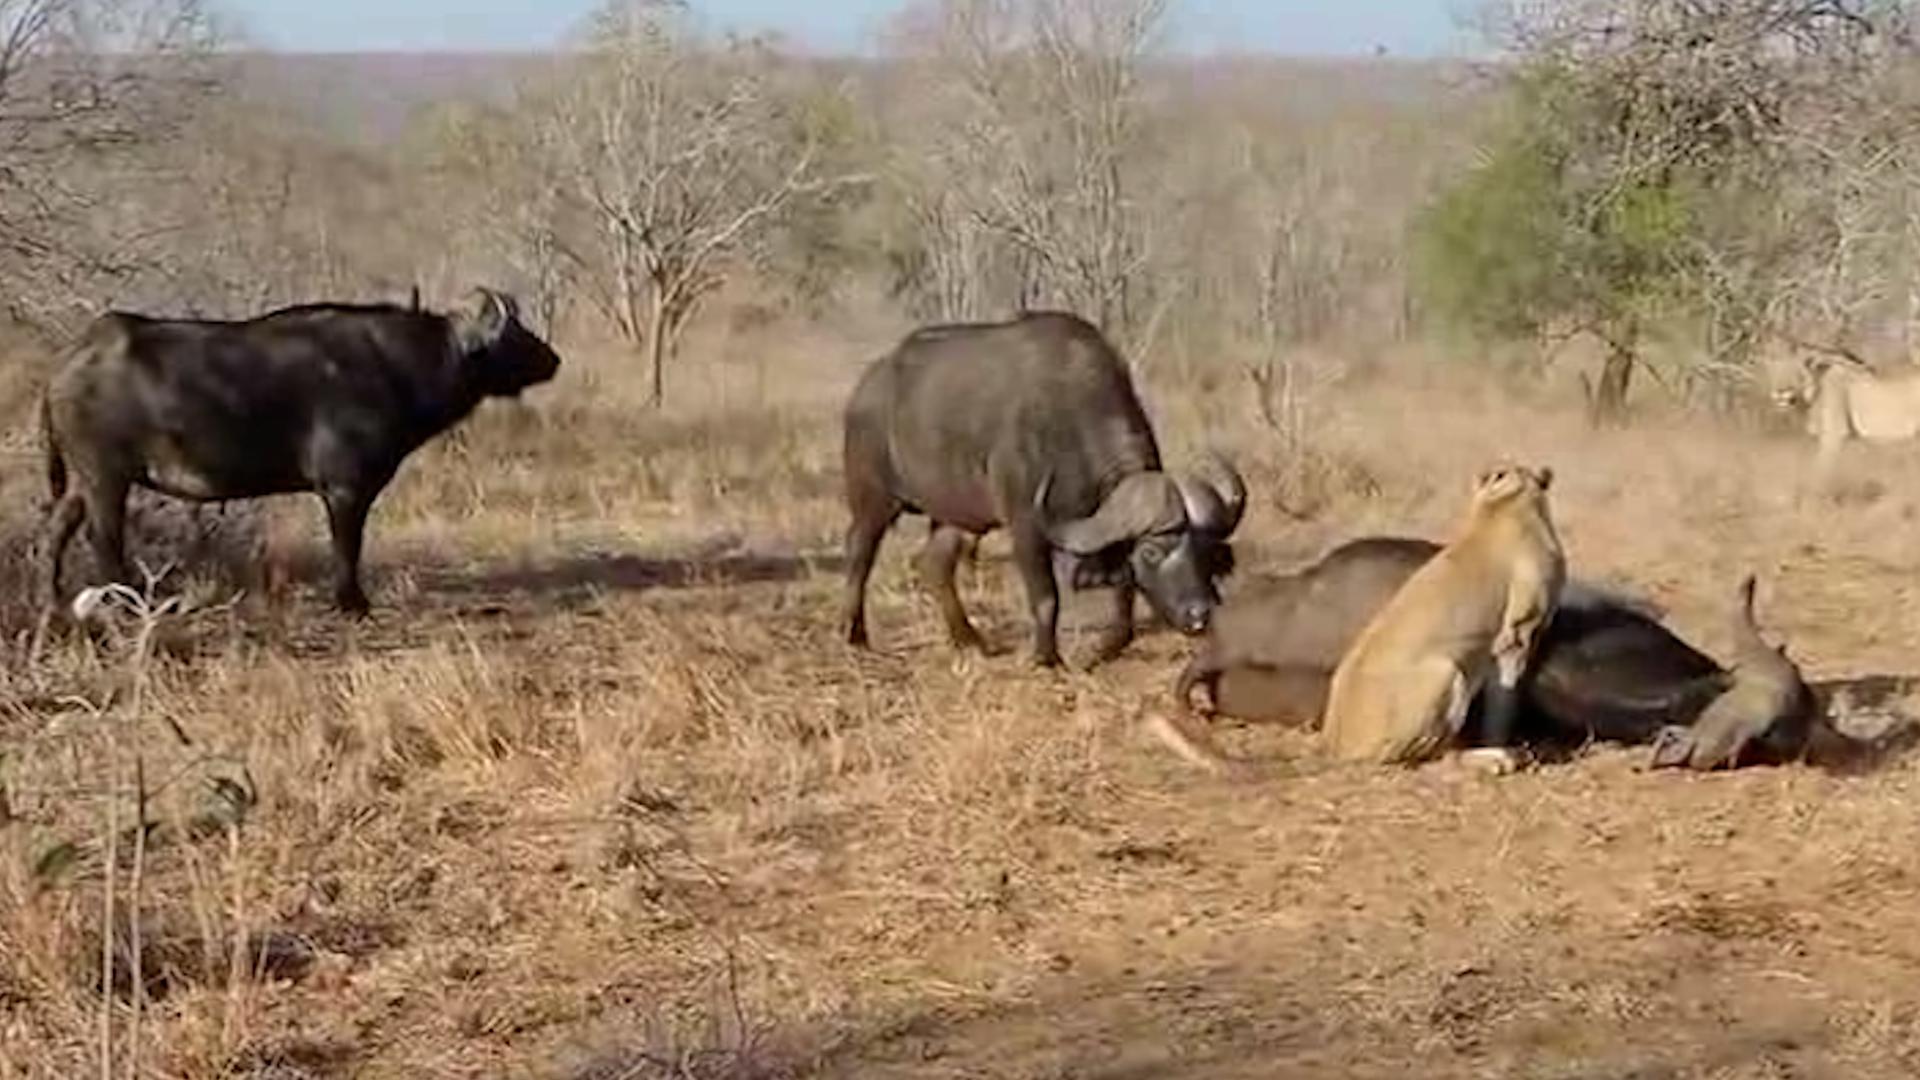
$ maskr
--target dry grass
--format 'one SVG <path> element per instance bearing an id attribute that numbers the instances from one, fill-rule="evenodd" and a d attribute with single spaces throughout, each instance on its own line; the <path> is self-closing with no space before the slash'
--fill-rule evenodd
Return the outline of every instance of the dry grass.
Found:
<path id="1" fill-rule="evenodd" d="M 875 656 L 852 653 L 838 639 L 838 406 L 851 378 L 899 327 L 862 333 L 774 327 L 696 342 L 667 416 L 639 409 L 639 378 L 618 358 L 576 350 L 556 386 L 485 414 L 414 460 L 374 515 L 371 624 L 344 624 L 324 608 L 316 508 L 288 500 L 285 527 L 253 530 L 197 588 L 211 598 L 245 587 L 260 546 L 292 566 L 297 588 L 171 621 L 152 663 L 143 714 L 130 716 L 125 638 L 60 640 L 32 667 L 10 647 L 0 691 L 0 1078 L 97 1075 L 100 1010 L 109 1003 L 122 1064 L 135 1000 L 130 980 L 101 993 L 102 827 L 139 735 L 158 829 L 146 845 L 136 921 L 123 865 L 113 955 L 123 973 L 138 947 L 146 988 L 140 1068 L 156 1077 L 1113 1077 L 1157 1076 L 1898 1077 L 1920 1070 L 1919 766 L 1902 760 L 1855 779 L 1792 768 L 1703 777 L 1643 773 L 1638 752 L 1607 750 L 1511 779 L 1340 770 L 1252 790 L 1200 778 L 1137 736 L 1131 719 L 1164 695 L 1185 643 L 1158 632 L 1099 674 L 1031 672 L 1019 653 L 991 660 L 950 654 L 905 562 L 919 529 L 902 527 L 876 577 Z M 1920 479 L 1899 455 L 1859 455 L 1866 479 L 1842 506 L 1796 505 L 1787 487 L 1805 447 L 1672 415 L 1593 435 L 1561 389 L 1504 385 L 1411 353 L 1317 382 L 1307 457 L 1282 462 L 1239 383 L 1153 385 L 1151 402 L 1176 460 L 1208 438 L 1236 454 L 1254 481 L 1244 566 L 1279 568 L 1350 534 L 1441 532 L 1477 466 L 1504 453 L 1554 465 L 1562 534 L 1580 571 L 1650 592 L 1691 639 L 1720 650 L 1719 610 L 1743 568 L 1761 572 L 1763 617 L 1819 679 L 1911 674 L 1920 637 L 1914 544 Z M 1026 625 L 998 540 L 986 544 L 969 600 L 997 641 L 1023 645 Z M 11 553 L 26 550 L 38 470 L 23 458 L 4 490 Z M 1277 734 L 1228 732 L 1251 753 L 1297 748 Z"/>

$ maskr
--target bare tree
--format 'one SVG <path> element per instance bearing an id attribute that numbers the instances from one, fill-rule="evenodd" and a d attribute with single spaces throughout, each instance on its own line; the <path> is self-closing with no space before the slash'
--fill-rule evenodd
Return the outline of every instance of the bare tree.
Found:
<path id="1" fill-rule="evenodd" d="M 630 344 L 645 349 L 655 407 L 664 401 L 664 372 L 683 331 L 706 297 L 725 280 L 729 258 L 778 218 L 795 198 L 826 186 L 815 174 L 817 147 L 804 135 L 793 139 L 795 126 L 767 77 L 774 58 L 755 41 L 705 42 L 694 31 L 687 8 L 676 0 L 615 0 L 595 16 L 579 66 L 552 98 L 541 133 L 542 145 L 568 196 L 594 223 L 592 231 L 566 247 L 596 304 Z"/>
<path id="2" fill-rule="evenodd" d="M 965 265 L 983 266 L 971 228 L 983 228 L 1009 248 L 1017 266 L 1014 305 L 1058 304 L 1073 309 L 1127 340 L 1139 329 L 1144 309 L 1138 296 L 1149 251 L 1136 187 L 1145 147 L 1144 73 L 1166 15 L 1166 0 L 940 0 L 909 12 L 898 35 L 904 47 L 930 61 L 950 102 L 927 151 L 947 190 L 920 193 L 913 203 L 930 233 L 924 238 L 929 259 L 949 272 Z"/>
<path id="3" fill-rule="evenodd" d="M 1879 33 L 1878 47 L 1854 54 L 1843 70 L 1828 73 L 1797 98 L 1779 137 L 1783 176 L 1780 220 L 1792 224 L 1791 241 L 1773 289 L 1771 326 L 1792 338 L 1817 340 L 1846 350 L 1863 345 L 1862 337 L 1898 338 L 1911 349 L 1914 323 L 1920 309 L 1920 82 L 1912 73 L 1920 52 L 1903 25 L 1896 23 Z"/>
<path id="4" fill-rule="evenodd" d="M 578 213 L 569 206 L 567 179 L 551 159 L 539 125 L 545 116 L 530 110 L 529 102 L 539 102 L 538 95 L 526 94 L 517 110 L 451 102 L 434 115 L 423 155 L 428 161 L 425 180 L 445 221 L 450 245 L 466 249 L 509 270 L 538 325 L 551 330 L 561 317 L 579 269 L 564 237 L 578 229 Z"/>
<path id="5" fill-rule="evenodd" d="M 941 322 L 975 321 L 987 315 L 994 248 L 987 229 L 967 210 L 963 200 L 940 173 L 921 159 L 901 161 L 890 178 L 904 208 L 909 239 L 900 274 L 900 287 L 909 293 L 909 305 L 919 317 Z"/>
<path id="6" fill-rule="evenodd" d="M 1833 245 L 1783 210 L 1810 163 L 1796 143 L 1824 102 L 1850 98 L 1877 57 L 1906 50 L 1904 4 L 1870 0 L 1558 0 L 1504 0 L 1489 7 L 1491 35 L 1513 55 L 1497 72 L 1514 92 L 1513 120 L 1487 156 L 1444 200 L 1427 233 L 1429 291 L 1469 322 L 1505 330 L 1571 327 L 1600 338 L 1608 353 L 1589 395 L 1595 422 L 1620 418 L 1647 338 L 1675 325 L 1705 316 L 1717 366 L 1734 361 L 1755 337 L 1754 320 L 1772 319 L 1781 307 L 1767 296 L 1811 250 Z"/>
<path id="7" fill-rule="evenodd" d="M 52 320 L 144 268 L 142 246 L 163 231 L 151 222 L 128 232 L 108 209 L 127 209 L 120 197 L 138 192 L 138 155 L 166 142 L 213 83 L 204 62 L 214 33 L 197 0 L 0 0 L 0 288 L 14 317 L 35 321 Z"/>

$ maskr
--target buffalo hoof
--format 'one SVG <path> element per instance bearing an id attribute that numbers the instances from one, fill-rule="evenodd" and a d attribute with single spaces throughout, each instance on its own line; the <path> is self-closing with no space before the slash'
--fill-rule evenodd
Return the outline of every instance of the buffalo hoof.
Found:
<path id="1" fill-rule="evenodd" d="M 1117 636 L 1105 637 L 1098 641 L 1086 666 L 1086 670 L 1091 671 L 1120 657 L 1131 643 L 1131 634 L 1123 637 Z"/>
<path id="2" fill-rule="evenodd" d="M 357 589 L 339 592 L 335 598 L 335 606 L 342 615 L 355 619 L 365 619 L 371 616 L 371 606 L 365 594 Z"/>
<path id="3" fill-rule="evenodd" d="M 977 653 L 981 657 L 990 659 L 1007 655 L 1013 651 L 1013 646 L 995 645 L 976 633 L 968 638 L 949 637 L 949 647 L 957 654 Z"/>
<path id="4" fill-rule="evenodd" d="M 995 655 L 995 651 L 977 631 L 970 627 L 964 631 L 949 634 L 949 645 L 958 652 L 974 651 L 989 657 Z"/>

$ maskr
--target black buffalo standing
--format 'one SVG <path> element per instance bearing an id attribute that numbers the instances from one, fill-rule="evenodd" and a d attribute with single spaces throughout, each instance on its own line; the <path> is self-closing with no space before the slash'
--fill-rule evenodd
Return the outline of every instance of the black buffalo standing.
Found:
<path id="1" fill-rule="evenodd" d="M 1202 631 L 1217 597 L 1213 580 L 1232 569 L 1229 539 L 1246 506 L 1245 484 L 1223 461 L 1224 490 L 1198 477 L 1175 477 L 1163 471 L 1155 438 L 1123 362 L 1097 329 L 1074 315 L 1031 312 L 1008 322 L 935 326 L 916 331 L 868 370 L 852 394 L 845 416 L 845 475 L 851 522 L 847 536 L 846 632 L 852 645 L 866 646 L 865 590 L 881 539 L 902 512 L 924 513 L 932 525 L 919 565 L 957 647 L 983 646 L 954 589 L 955 566 L 972 539 L 996 527 L 1007 527 L 1034 621 L 1034 662 L 1057 666 L 1058 593 L 1053 571 L 1054 552 L 1065 552 L 1074 586 L 1109 585 L 1115 592 L 1117 621 L 1097 646 L 1096 663 L 1118 654 L 1133 637 L 1132 599 L 1139 589 L 1166 621 L 1189 634 Z"/>
<path id="2" fill-rule="evenodd" d="M 369 610 L 359 573 L 364 526 L 372 503 L 410 452 L 464 418 L 487 396 L 513 396 L 556 375 L 560 360 L 546 342 L 521 324 L 513 298 L 482 288 L 470 309 L 446 315 L 389 305 L 314 304 L 286 308 L 246 321 L 167 320 L 114 311 L 95 319 L 68 353 L 41 403 L 53 504 L 48 516 L 50 593 L 58 599 L 63 551 L 84 521 L 100 573 L 125 581 L 124 505 L 134 485 L 196 502 L 314 491 L 326 506 L 337 567 L 333 593 L 338 608 L 357 615 Z"/>

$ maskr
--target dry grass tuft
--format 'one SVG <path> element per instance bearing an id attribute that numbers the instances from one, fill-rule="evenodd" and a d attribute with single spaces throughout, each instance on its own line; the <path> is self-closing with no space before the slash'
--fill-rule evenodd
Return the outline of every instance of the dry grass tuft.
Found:
<path id="1" fill-rule="evenodd" d="M 58 635 L 27 665 L 25 601 L 6 605 L 0 736 L 0 1078 L 95 1073 L 103 1008 L 120 1062 L 136 1053 L 145 1075 L 173 1077 L 554 1077 L 1314 1076 L 1909 1075 L 1920 1062 L 1917 926 L 1920 767 L 1899 757 L 1855 778 L 1793 768 L 1699 777 L 1643 773 L 1638 752 L 1606 749 L 1508 780 L 1340 769 L 1255 788 L 1195 776 L 1139 735 L 1132 719 L 1166 694 L 1186 643 L 1157 631 L 1100 673 L 1037 673 L 1024 664 L 1025 616 L 995 537 L 966 581 L 968 602 L 1007 657 L 954 656 L 906 564 L 916 529 L 890 541 L 874 586 L 875 655 L 849 651 L 838 636 L 838 401 L 890 327 L 840 343 L 768 326 L 697 344 L 674 413 L 644 413 L 626 360 L 580 349 L 553 388 L 484 414 L 413 461 L 376 511 L 370 542 L 375 618 L 352 624 L 326 610 L 318 509 L 296 500 L 239 518 L 209 552 L 155 545 L 206 609 L 170 617 L 142 659 L 126 631 Z M 1760 572 L 1762 619 L 1820 681 L 1914 675 L 1918 482 L 1903 460 L 1862 457 L 1859 495 L 1838 505 L 1796 502 L 1802 444 L 1654 410 L 1625 432 L 1588 433 L 1572 397 L 1408 353 L 1314 381 L 1304 433 L 1274 431 L 1235 382 L 1149 391 L 1173 462 L 1214 443 L 1234 454 L 1254 485 L 1242 566 L 1278 570 L 1353 534 L 1442 534 L 1479 466 L 1500 455 L 1553 465 L 1562 535 L 1580 572 L 1650 593 L 1688 638 L 1720 652 L 1725 595 L 1747 567 Z M 4 574 L 21 575 L 36 518 L 33 486 L 4 488 Z M 1243 753 L 1300 752 L 1281 732 L 1227 731 Z M 148 820 L 136 890 L 130 841 L 107 830 Z M 1082 624 L 1105 605 L 1093 596 L 1071 605 Z"/>

